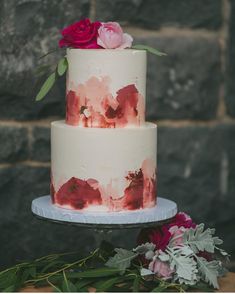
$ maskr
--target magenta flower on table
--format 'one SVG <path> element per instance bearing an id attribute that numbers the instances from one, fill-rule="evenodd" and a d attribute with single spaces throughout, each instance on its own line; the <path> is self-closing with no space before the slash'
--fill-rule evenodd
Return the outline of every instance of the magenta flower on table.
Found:
<path id="1" fill-rule="evenodd" d="M 162 228 L 157 228 L 157 229 L 152 231 L 149 237 L 149 241 L 156 245 L 156 249 L 164 251 L 169 243 L 171 236 L 171 234 L 168 229 L 166 225 L 163 225 Z"/>
<path id="2" fill-rule="evenodd" d="M 192 220 L 187 214 L 183 212 L 178 212 L 170 224 L 168 224 L 168 228 L 175 226 L 187 228 L 195 228 L 196 226 L 196 225 Z"/>

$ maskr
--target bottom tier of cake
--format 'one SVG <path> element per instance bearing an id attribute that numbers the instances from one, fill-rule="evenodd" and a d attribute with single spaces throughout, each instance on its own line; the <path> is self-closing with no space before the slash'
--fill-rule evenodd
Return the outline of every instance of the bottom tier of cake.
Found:
<path id="1" fill-rule="evenodd" d="M 156 182 L 157 126 L 152 123 L 147 123 L 141 127 L 105 129 L 106 128 L 88 128 L 69 126 L 63 121 L 57 121 L 51 123 L 51 196 L 54 204 L 64 208 L 80 210 L 105 211 L 111 211 L 134 210 L 153 207 L 156 203 Z"/>

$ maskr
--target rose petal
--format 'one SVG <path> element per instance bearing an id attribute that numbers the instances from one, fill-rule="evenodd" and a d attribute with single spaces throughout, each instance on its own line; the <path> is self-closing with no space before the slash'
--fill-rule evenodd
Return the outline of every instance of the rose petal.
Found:
<path id="1" fill-rule="evenodd" d="M 133 40 L 132 36 L 126 33 L 123 34 L 122 44 L 119 48 L 121 49 L 130 48 L 132 45 Z"/>

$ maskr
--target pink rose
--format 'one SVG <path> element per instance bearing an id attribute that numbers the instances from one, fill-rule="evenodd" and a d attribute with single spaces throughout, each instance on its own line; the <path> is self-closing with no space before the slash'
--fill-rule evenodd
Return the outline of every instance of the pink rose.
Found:
<path id="1" fill-rule="evenodd" d="M 166 280 L 171 278 L 172 277 L 172 273 L 174 273 L 174 271 L 170 269 L 170 267 L 168 263 L 162 261 L 157 258 L 156 259 L 149 263 L 149 270 L 150 270 L 157 275 L 157 277 L 161 278 Z"/>
<path id="2" fill-rule="evenodd" d="M 123 31 L 120 25 L 116 22 L 109 22 L 105 23 L 102 23 L 102 24 L 98 30 L 98 35 L 97 44 L 106 49 L 118 49 L 116 48 L 122 49 L 131 47 L 133 40 L 133 39 L 129 34 L 125 33 L 123 33 Z"/>
<path id="3" fill-rule="evenodd" d="M 171 234 L 171 245 L 174 246 L 179 246 L 183 244 L 183 235 L 186 229 L 182 227 L 179 228 L 178 226 L 174 226 L 170 228 L 169 231 Z"/>
<path id="4" fill-rule="evenodd" d="M 102 23 L 98 22 L 93 22 L 92 24 L 88 18 L 85 19 L 77 22 L 65 28 L 61 31 L 61 33 L 63 37 L 59 42 L 59 47 L 81 48 L 86 49 L 100 48 L 100 47 L 97 43 L 98 30 Z"/>

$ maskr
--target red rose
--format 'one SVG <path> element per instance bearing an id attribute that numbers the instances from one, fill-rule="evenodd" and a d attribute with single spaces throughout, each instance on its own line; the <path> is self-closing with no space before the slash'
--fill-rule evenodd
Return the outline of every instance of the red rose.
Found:
<path id="1" fill-rule="evenodd" d="M 179 228 L 183 227 L 183 228 L 187 229 L 196 227 L 196 225 L 188 215 L 182 212 L 178 212 L 175 216 L 171 221 L 171 222 L 159 227 L 147 229 L 143 229 L 138 237 L 138 244 L 141 244 L 147 242 L 151 242 L 156 245 L 156 249 L 160 249 L 164 251 L 173 235 L 171 228 L 175 227 L 175 226 Z"/>
<path id="2" fill-rule="evenodd" d="M 59 42 L 59 47 L 81 48 L 86 49 L 90 49 L 101 48 L 97 43 L 98 30 L 101 25 L 101 23 L 97 21 L 92 23 L 90 21 L 87 17 L 86 19 L 76 22 L 73 24 L 65 28 L 61 31 L 61 33 L 63 37 Z"/>
<path id="3" fill-rule="evenodd" d="M 151 242 L 156 245 L 156 249 L 164 251 L 169 243 L 171 236 L 171 234 L 168 229 L 166 225 L 164 225 L 160 228 L 155 229 L 157 230 L 153 230 L 149 237 L 150 242 Z"/>
<path id="4" fill-rule="evenodd" d="M 154 228 L 143 229 L 140 233 L 137 240 L 138 244 L 142 244 L 147 242 L 151 242 L 156 245 L 156 249 L 158 250 L 160 249 L 164 251 L 166 247 L 169 243 L 171 236 L 171 234 L 168 229 L 167 225 L 162 225 L 164 226 L 158 226 Z"/>

